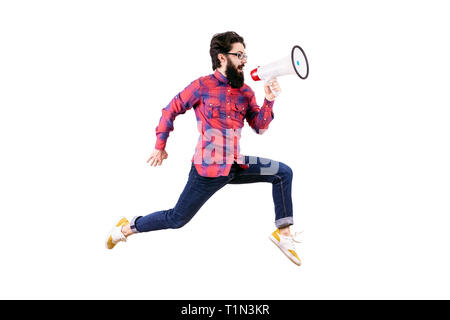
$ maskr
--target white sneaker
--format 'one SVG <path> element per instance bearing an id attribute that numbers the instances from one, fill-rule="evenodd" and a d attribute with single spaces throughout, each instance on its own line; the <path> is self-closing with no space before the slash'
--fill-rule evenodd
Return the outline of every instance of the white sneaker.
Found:
<path id="1" fill-rule="evenodd" d="M 287 257 L 294 263 L 299 266 L 301 265 L 301 261 L 297 254 L 295 250 L 295 243 L 297 243 L 301 242 L 294 237 L 281 235 L 279 229 L 276 229 L 269 237 L 269 238 Z"/>
<path id="2" fill-rule="evenodd" d="M 126 218 L 122 217 L 109 233 L 106 241 L 106 245 L 107 249 L 113 249 L 118 242 L 124 241 L 124 243 L 127 239 L 125 235 L 121 231 L 123 226 L 127 224 L 129 224 L 129 222 Z"/>

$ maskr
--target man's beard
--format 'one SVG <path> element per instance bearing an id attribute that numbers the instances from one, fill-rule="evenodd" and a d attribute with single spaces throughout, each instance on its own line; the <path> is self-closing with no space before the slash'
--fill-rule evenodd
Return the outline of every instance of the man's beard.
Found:
<path id="1" fill-rule="evenodd" d="M 240 88 L 243 86 L 244 82 L 244 73 L 239 71 L 238 70 L 232 63 L 228 58 L 226 72 L 226 74 L 228 81 L 232 88 Z"/>

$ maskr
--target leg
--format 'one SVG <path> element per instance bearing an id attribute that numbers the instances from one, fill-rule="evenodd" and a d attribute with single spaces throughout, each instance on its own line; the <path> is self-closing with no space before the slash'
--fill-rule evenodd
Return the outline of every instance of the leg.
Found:
<path id="1" fill-rule="evenodd" d="M 293 173 L 291 168 L 284 163 L 264 158 L 246 156 L 245 161 L 249 166 L 249 168 L 245 170 L 239 170 L 229 184 L 237 184 L 261 182 L 267 182 L 272 183 L 272 192 L 275 209 L 275 225 L 284 233 L 289 233 L 289 226 L 293 224 L 293 214 L 291 192 Z"/>
<path id="2" fill-rule="evenodd" d="M 175 207 L 168 210 L 158 211 L 142 217 L 136 217 L 132 220 L 128 229 L 133 233 L 140 232 L 146 232 L 172 228 L 170 229 L 180 228 L 190 221 L 206 201 L 217 191 L 227 184 L 229 180 L 227 177 L 223 177 L 211 178 L 200 176 L 197 172 L 194 166 L 192 165 L 188 181 Z M 123 228 L 124 235 L 126 235 L 127 228 Z"/>
<path id="3" fill-rule="evenodd" d="M 239 170 L 235 175 L 230 183 L 240 184 L 243 183 L 266 182 L 272 183 L 272 191 L 275 208 L 275 224 L 278 228 L 268 237 L 292 262 L 299 266 L 301 265 L 301 260 L 296 252 L 295 245 L 296 239 L 290 233 L 289 229 L 293 222 L 293 217 L 291 191 L 293 173 L 290 167 L 283 163 L 264 158 L 250 157 L 246 157 L 246 162 L 250 167 L 246 170 Z"/>

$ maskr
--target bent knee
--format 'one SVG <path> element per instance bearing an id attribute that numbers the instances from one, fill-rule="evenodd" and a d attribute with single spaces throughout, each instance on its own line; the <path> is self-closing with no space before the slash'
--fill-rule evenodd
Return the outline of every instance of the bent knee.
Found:
<path id="1" fill-rule="evenodd" d="M 292 179 L 293 175 L 293 170 L 289 166 L 285 164 L 280 162 L 279 169 L 279 175 L 283 177 L 288 179 Z"/>
<path id="2" fill-rule="evenodd" d="M 170 225 L 172 229 L 179 229 L 186 225 L 190 220 L 191 219 L 174 219 L 176 220 L 172 220 Z"/>
<path id="3" fill-rule="evenodd" d="M 186 225 L 188 221 L 177 221 L 172 223 L 171 224 L 171 228 L 174 229 L 179 229 Z"/>
<path id="4" fill-rule="evenodd" d="M 184 226 L 192 219 L 193 215 L 185 215 L 187 214 L 180 215 L 179 213 L 173 212 L 169 219 L 170 219 L 170 228 L 174 229 L 178 229 L 183 227 Z"/>

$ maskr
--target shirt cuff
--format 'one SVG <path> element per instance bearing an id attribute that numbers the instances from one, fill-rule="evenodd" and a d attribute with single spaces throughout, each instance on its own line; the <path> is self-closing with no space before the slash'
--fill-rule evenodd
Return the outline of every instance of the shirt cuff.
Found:
<path id="1" fill-rule="evenodd" d="M 270 101 L 265 98 L 264 100 L 264 104 L 263 105 L 271 108 L 272 106 L 273 108 L 273 105 L 275 101 L 276 100 Z"/>
<path id="2" fill-rule="evenodd" d="M 165 140 L 157 139 L 156 143 L 155 144 L 155 149 L 160 150 L 164 150 L 166 145 L 166 141 Z"/>

